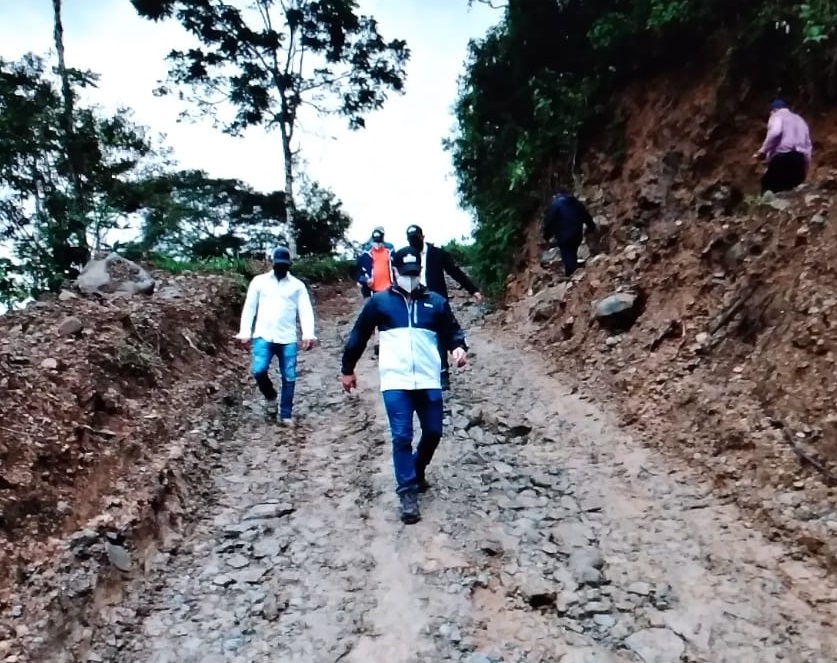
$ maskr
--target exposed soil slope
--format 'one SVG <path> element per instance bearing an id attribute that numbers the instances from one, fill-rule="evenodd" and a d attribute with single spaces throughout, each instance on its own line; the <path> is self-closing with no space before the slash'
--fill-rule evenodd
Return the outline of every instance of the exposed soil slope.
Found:
<path id="1" fill-rule="evenodd" d="M 764 119 L 747 107 L 734 114 L 736 98 L 718 82 L 689 84 L 682 79 L 656 79 L 630 89 L 622 102 L 627 141 L 619 159 L 594 150 L 583 168 L 589 205 L 607 231 L 588 266 L 566 285 L 557 265 L 542 266 L 537 222 L 532 224 L 520 271 L 508 288 L 513 307 L 505 322 L 520 329 L 540 348 L 546 347 L 560 369 L 579 377 L 622 409 L 624 421 L 635 426 L 645 440 L 707 470 L 722 495 L 729 495 L 810 549 L 837 560 L 837 409 L 837 288 L 834 281 L 837 256 L 837 174 L 830 169 L 835 154 L 834 114 L 810 117 L 815 143 L 815 167 L 809 182 L 794 193 L 757 200 L 759 167 L 750 158 L 763 139 Z M 591 304 L 621 289 L 639 294 L 642 313 L 634 326 L 624 333 L 603 328 L 591 318 Z"/>

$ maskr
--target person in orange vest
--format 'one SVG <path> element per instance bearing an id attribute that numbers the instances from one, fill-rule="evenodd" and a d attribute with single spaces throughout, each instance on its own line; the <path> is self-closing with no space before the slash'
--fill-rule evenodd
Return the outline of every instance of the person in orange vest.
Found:
<path id="1" fill-rule="evenodd" d="M 393 285 L 392 258 L 393 246 L 384 241 L 384 231 L 383 227 L 376 227 L 372 234 L 370 242 L 358 259 L 358 280 L 364 300 L 370 297 L 375 293 L 388 290 Z M 378 357 L 379 345 L 377 341 L 373 347 L 374 356 Z"/>
<path id="2" fill-rule="evenodd" d="M 384 291 L 392 285 L 392 269 L 391 264 L 392 246 L 384 241 L 384 229 L 379 227 L 373 231 L 370 242 L 358 258 L 358 273 L 357 280 L 365 300 L 375 292 Z"/>

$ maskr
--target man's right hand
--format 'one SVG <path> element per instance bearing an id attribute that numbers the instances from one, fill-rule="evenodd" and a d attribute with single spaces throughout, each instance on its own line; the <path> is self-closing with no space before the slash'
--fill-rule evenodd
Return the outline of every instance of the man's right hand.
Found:
<path id="1" fill-rule="evenodd" d="M 357 379 L 355 373 L 350 375 L 341 375 L 340 380 L 343 389 L 346 393 L 350 393 L 353 389 L 357 388 Z"/>

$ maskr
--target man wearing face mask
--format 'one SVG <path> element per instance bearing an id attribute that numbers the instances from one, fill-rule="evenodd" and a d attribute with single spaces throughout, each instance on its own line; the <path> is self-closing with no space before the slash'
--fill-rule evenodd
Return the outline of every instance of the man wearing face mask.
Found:
<path id="1" fill-rule="evenodd" d="M 477 287 L 455 262 L 451 254 L 442 248 L 425 241 L 422 229 L 416 225 L 410 225 L 407 229 L 407 243 L 421 254 L 422 266 L 420 281 L 430 290 L 439 294 L 449 301 L 449 297 L 445 275 L 448 275 L 479 302 L 483 301 L 482 296 Z M 442 360 L 441 371 L 442 389 L 446 390 L 450 389 L 450 381 L 448 360 L 446 352 L 440 347 L 440 355 Z"/>
<path id="2" fill-rule="evenodd" d="M 421 252 L 411 247 L 404 247 L 393 255 L 395 285 L 385 291 L 375 294 L 367 301 L 357 319 L 347 341 L 342 358 L 341 381 L 344 390 L 349 392 L 358 386 L 354 368 L 376 328 L 380 335 L 380 356 L 379 361 L 380 387 L 391 430 L 393 461 L 397 492 L 401 505 L 401 519 L 406 525 L 420 521 L 417 493 L 427 491 L 426 470 L 441 439 L 443 418 L 443 401 L 440 376 L 441 370 L 440 346 L 446 355 L 450 351 L 458 367 L 466 364 L 467 348 L 464 334 L 446 299 L 421 284 Z M 421 428 L 421 437 L 416 450 L 412 449 L 414 412 L 418 417 Z"/>
<path id="3" fill-rule="evenodd" d="M 357 280 L 364 298 L 370 297 L 372 293 L 385 290 L 392 285 L 391 258 L 393 249 L 391 244 L 384 241 L 384 233 L 382 228 L 378 227 L 373 231 L 369 245 L 359 257 L 357 262 L 358 272 Z"/>
<path id="4" fill-rule="evenodd" d="M 280 422 L 286 425 L 293 425 L 293 405 L 296 375 L 297 355 L 297 317 L 302 331 L 301 349 L 310 350 L 316 342 L 313 309 L 308 292 L 304 284 L 290 273 L 291 259 L 289 250 L 285 247 L 277 247 L 271 254 L 272 270 L 257 276 L 250 283 L 242 312 L 240 330 L 237 338 L 251 345 L 252 373 L 259 389 Z M 281 390 L 279 396 L 268 374 L 273 357 L 278 358 Z M 279 398 L 279 407 L 276 413 L 277 394 Z"/>

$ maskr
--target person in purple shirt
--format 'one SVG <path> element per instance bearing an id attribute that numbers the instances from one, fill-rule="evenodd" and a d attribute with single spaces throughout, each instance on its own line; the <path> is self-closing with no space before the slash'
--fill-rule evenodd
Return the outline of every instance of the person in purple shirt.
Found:
<path id="1" fill-rule="evenodd" d="M 754 154 L 754 158 L 767 160 L 767 169 L 761 179 L 762 195 L 767 191 L 776 192 L 791 190 L 805 181 L 809 170 L 812 156 L 812 145 L 808 125 L 802 117 L 792 112 L 782 100 L 775 100 L 771 105 L 766 137 L 760 150 Z"/>

